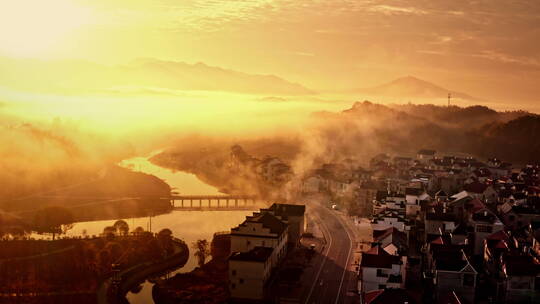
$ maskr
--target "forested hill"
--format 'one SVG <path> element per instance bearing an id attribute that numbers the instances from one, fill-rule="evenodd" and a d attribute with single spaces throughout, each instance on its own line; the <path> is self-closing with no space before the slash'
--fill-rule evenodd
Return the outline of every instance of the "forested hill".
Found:
<path id="1" fill-rule="evenodd" d="M 455 106 L 450 107 L 430 105 L 394 105 L 388 106 L 365 101 L 356 103 L 350 108 L 338 114 L 324 114 L 319 118 L 326 119 L 332 119 L 343 124 L 354 122 L 361 123 L 363 130 L 369 130 L 362 139 L 368 140 L 369 135 L 370 144 L 375 145 L 381 149 L 387 149 L 403 151 L 412 151 L 420 147 L 426 147 L 436 149 L 440 151 L 453 151 L 473 154 L 483 158 L 496 157 L 519 164 L 540 162 L 540 116 L 523 111 L 501 112 L 482 106 L 473 106 L 464 108 Z"/>

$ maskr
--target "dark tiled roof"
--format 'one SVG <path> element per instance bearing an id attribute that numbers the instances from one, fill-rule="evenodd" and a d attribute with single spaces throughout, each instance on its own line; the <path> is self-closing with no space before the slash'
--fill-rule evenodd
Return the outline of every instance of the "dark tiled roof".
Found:
<path id="1" fill-rule="evenodd" d="M 305 212 L 305 205 L 282 204 L 280 204 L 274 203 L 269 209 L 269 210 L 273 211 L 276 216 L 303 216 Z"/>
<path id="2" fill-rule="evenodd" d="M 247 216 L 245 221 L 237 227 L 231 229 L 231 231 L 238 231 L 240 226 L 246 226 L 246 222 L 260 223 L 266 228 L 270 230 L 270 232 L 275 234 L 280 235 L 285 231 L 288 225 L 280 220 L 273 215 L 264 211 L 263 213 L 253 213 L 253 216 Z"/>
<path id="3" fill-rule="evenodd" d="M 505 260 L 505 271 L 507 275 L 514 276 L 535 276 L 540 274 L 540 265 L 537 260 L 535 260 L 532 256 L 528 255 L 520 255 L 518 256 L 507 256 Z"/>
<path id="4" fill-rule="evenodd" d="M 436 212 L 432 212 L 426 213 L 426 220 L 439 221 L 456 221 L 456 216 L 452 213 L 439 211 L 437 210 Z"/>
<path id="5" fill-rule="evenodd" d="M 377 245 L 368 251 L 363 253 L 361 261 L 361 267 L 385 268 L 389 269 L 394 265 L 401 263 L 400 257 L 398 256 L 391 255 Z"/>
<path id="6" fill-rule="evenodd" d="M 437 196 L 442 197 L 446 197 L 448 196 L 445 191 L 441 190 L 440 190 L 434 195 Z"/>
<path id="7" fill-rule="evenodd" d="M 263 224 L 263 227 L 270 229 L 271 232 L 280 235 L 284 232 L 287 227 L 287 224 L 286 224 L 277 218 L 273 215 L 268 213 L 263 213 L 251 219 L 250 221 L 254 222 L 258 222 Z"/>
<path id="8" fill-rule="evenodd" d="M 480 194 L 478 193 L 483 193 L 488 187 L 488 185 L 484 183 L 477 182 L 473 182 L 464 186 L 464 190 L 468 192 L 475 193 Z"/>
<path id="9" fill-rule="evenodd" d="M 509 240 L 509 236 L 508 235 L 504 230 L 500 230 L 500 231 L 494 233 L 486 237 L 486 239 L 491 240 Z"/>
<path id="10" fill-rule="evenodd" d="M 373 237 L 376 242 L 381 240 L 391 235 L 392 235 L 392 244 L 397 245 L 397 247 L 403 246 L 401 247 L 403 247 L 407 245 L 407 237 L 405 232 L 402 232 L 398 230 L 398 229 L 394 227 L 391 227 L 384 230 L 373 230 Z"/>
<path id="11" fill-rule="evenodd" d="M 408 195 L 413 195 L 417 196 L 421 195 L 424 191 L 422 189 L 416 188 L 406 188 L 405 190 L 405 194 Z"/>
<path id="12" fill-rule="evenodd" d="M 459 223 L 456 228 L 452 231 L 452 234 L 457 235 L 467 235 L 468 232 L 467 227 L 464 223 Z"/>
<path id="13" fill-rule="evenodd" d="M 268 259 L 272 254 L 273 250 L 273 248 L 269 247 L 256 247 L 251 250 L 247 252 L 236 252 L 232 254 L 229 258 L 229 260 L 238 261 L 266 262 Z"/>

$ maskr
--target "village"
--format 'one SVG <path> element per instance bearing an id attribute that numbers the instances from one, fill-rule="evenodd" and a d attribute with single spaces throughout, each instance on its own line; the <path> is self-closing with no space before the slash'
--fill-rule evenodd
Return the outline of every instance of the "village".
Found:
<path id="1" fill-rule="evenodd" d="M 422 149 L 413 157 L 394 156 L 379 154 L 370 160 L 368 169 L 350 167 L 346 164 L 325 164 L 304 178 L 301 189 L 304 194 L 327 192 L 334 196 L 335 207 L 345 209 L 350 216 L 370 218 L 373 240 L 370 248 L 363 248 L 358 269 L 358 289 L 362 303 L 434 303 L 537 303 L 540 299 L 540 206 L 539 167 L 529 165 L 517 169 L 511 164 L 495 158 L 483 162 L 472 157 L 440 156 L 433 150 Z"/>
<path id="2" fill-rule="evenodd" d="M 322 165 L 317 169 L 306 172 L 297 186 L 297 201 L 306 205 L 275 204 L 249 217 L 236 228 L 231 229 L 231 255 L 229 259 L 229 288 L 232 298 L 258 300 L 265 299 L 275 274 L 281 272 L 280 265 L 289 251 L 302 246 L 302 240 L 310 238 L 311 229 L 305 230 L 306 226 L 316 226 L 311 221 L 305 222 L 304 212 L 315 206 L 321 206 L 332 212 L 346 215 L 344 227 L 352 223 L 353 229 L 358 231 L 361 220 L 369 220 L 369 239 L 351 238 L 353 252 L 357 257 L 345 262 L 355 265 L 355 276 L 357 297 L 353 302 L 370 303 L 441 303 L 533 303 L 540 300 L 540 167 L 529 165 L 518 168 L 507 162 L 494 158 L 483 161 L 470 156 L 438 155 L 436 150 L 421 149 L 413 156 L 378 154 L 370 160 L 368 169 L 357 166 L 350 160 Z M 264 179 L 284 181 L 278 172 L 288 165 L 276 158 L 265 162 Z M 324 256 L 323 247 L 315 250 Z"/>

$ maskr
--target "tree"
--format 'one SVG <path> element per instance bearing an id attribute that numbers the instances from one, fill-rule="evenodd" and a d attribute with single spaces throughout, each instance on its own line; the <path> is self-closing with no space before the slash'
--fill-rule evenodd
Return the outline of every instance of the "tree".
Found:
<path id="1" fill-rule="evenodd" d="M 108 240 L 113 240 L 116 235 L 116 231 L 115 227 L 111 226 L 106 226 L 103 230 L 103 231 L 102 235 Z"/>
<path id="2" fill-rule="evenodd" d="M 145 232 L 143 228 L 139 226 L 137 227 L 133 230 L 133 234 L 137 236 L 139 236 L 143 234 Z"/>
<path id="3" fill-rule="evenodd" d="M 157 236 L 157 238 L 159 242 L 162 249 L 168 254 L 172 253 L 174 251 L 172 245 L 172 234 L 173 234 L 171 230 L 167 228 L 163 228 L 165 229 L 160 230 Z"/>
<path id="4" fill-rule="evenodd" d="M 123 220 L 117 220 L 113 225 L 113 226 L 115 229 L 117 234 L 120 235 L 126 236 L 128 234 L 129 230 L 129 225 Z"/>
<path id="5" fill-rule="evenodd" d="M 210 255 L 209 244 L 207 240 L 205 239 L 201 239 L 199 240 L 198 240 L 192 244 L 192 248 L 196 250 L 194 253 L 198 260 L 198 265 L 201 267 L 205 264 L 206 258 Z"/>
<path id="6" fill-rule="evenodd" d="M 64 207 L 50 206 L 52 207 L 46 207 L 37 211 L 34 216 L 33 222 L 33 226 L 36 231 L 40 233 L 53 233 L 53 241 L 56 234 L 66 233 L 70 229 L 73 227 L 73 221 L 74 223 L 73 215 L 70 210 Z"/>

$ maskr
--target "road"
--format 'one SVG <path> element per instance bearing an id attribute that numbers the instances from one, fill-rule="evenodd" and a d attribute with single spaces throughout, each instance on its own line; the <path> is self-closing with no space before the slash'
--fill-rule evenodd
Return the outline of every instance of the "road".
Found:
<path id="1" fill-rule="evenodd" d="M 343 224 L 334 211 L 316 204 L 310 204 L 309 207 L 320 220 L 320 227 L 326 240 L 326 244 L 322 252 L 323 256 L 315 265 L 315 272 L 308 292 L 305 298 L 305 304 L 339 304 L 352 303 L 347 296 L 347 292 L 356 283 L 356 279 L 350 269 L 353 257 L 353 250 L 352 237 L 347 226 Z"/>

